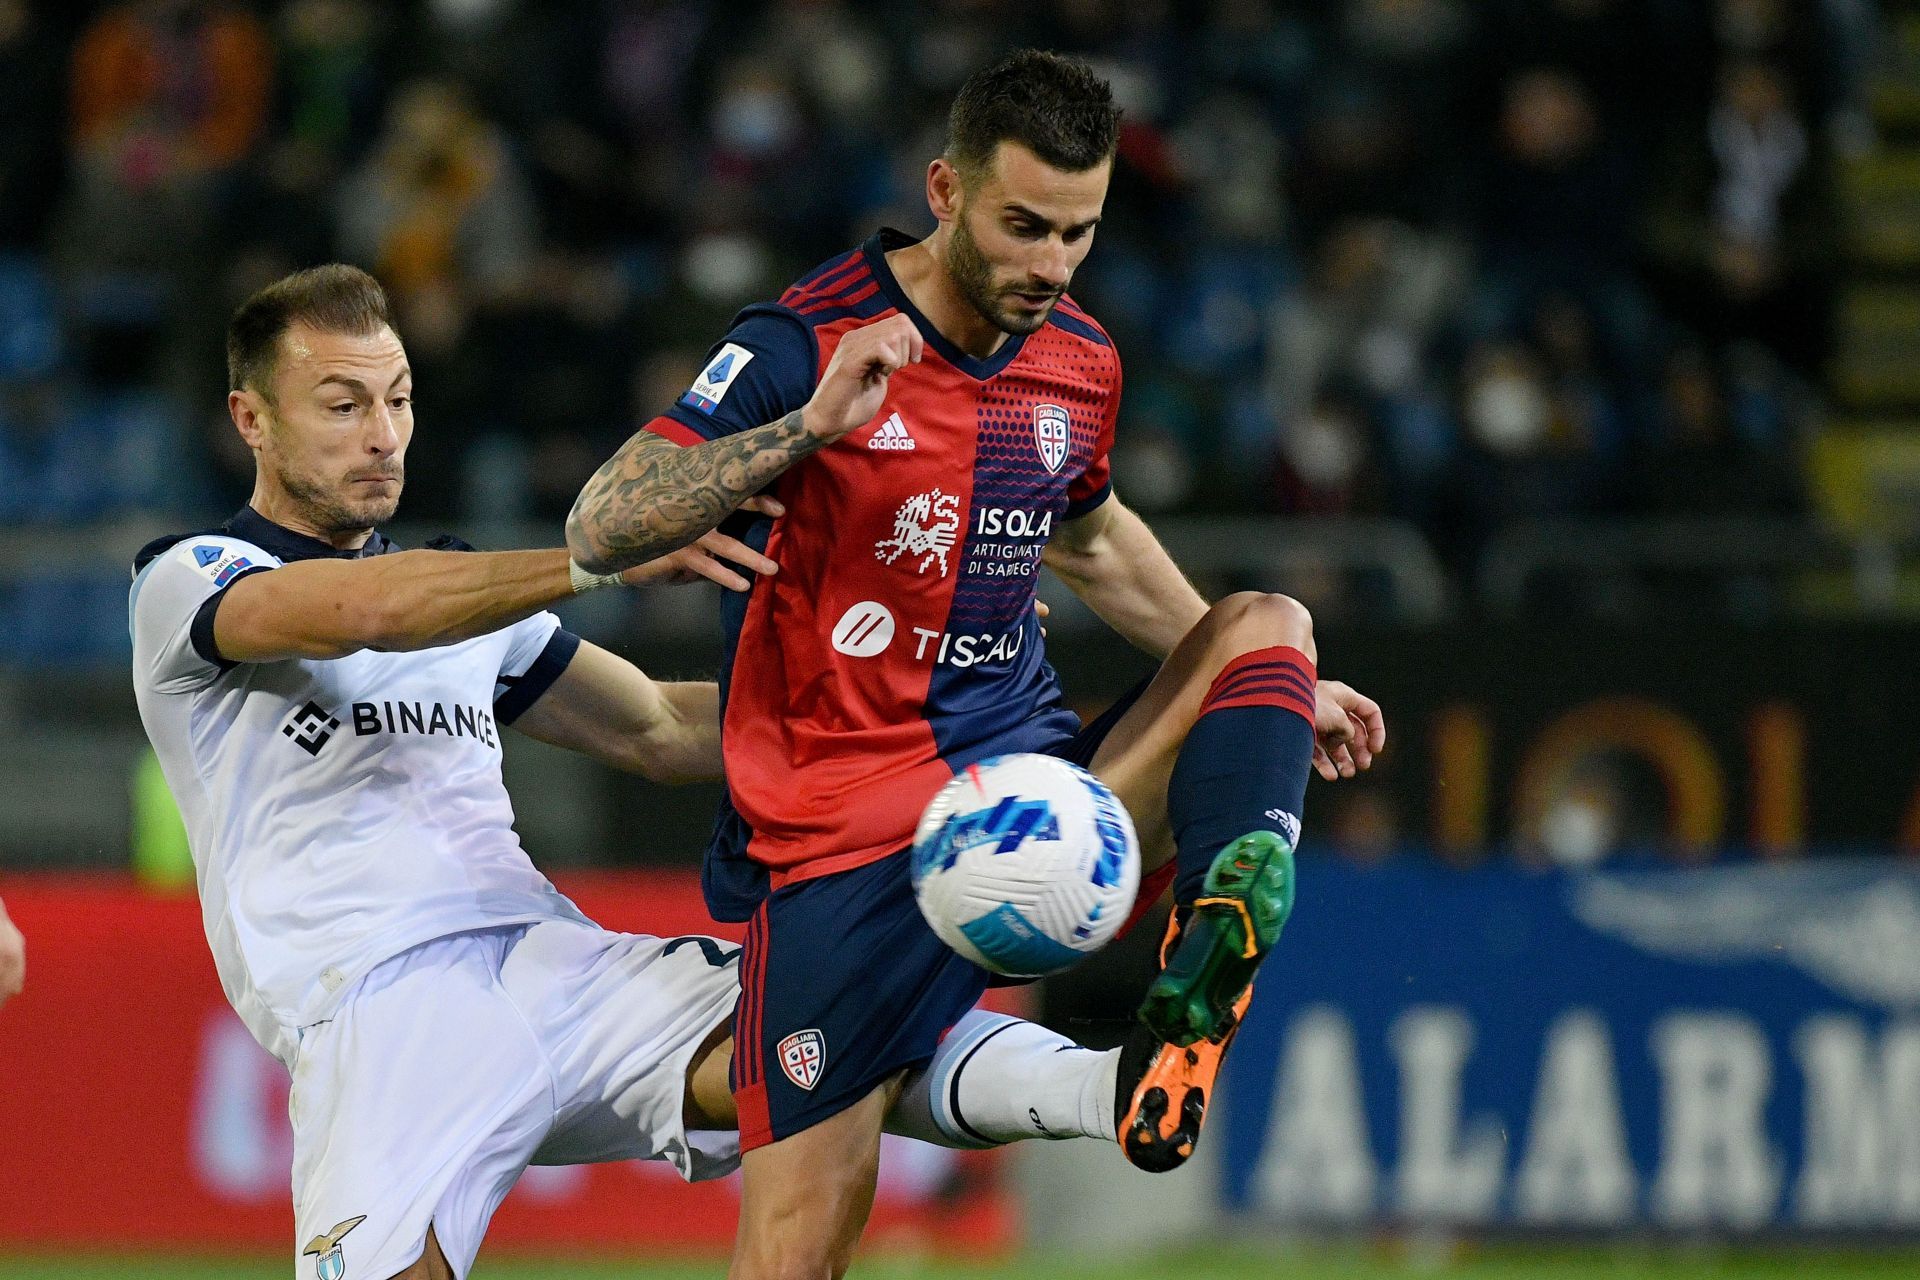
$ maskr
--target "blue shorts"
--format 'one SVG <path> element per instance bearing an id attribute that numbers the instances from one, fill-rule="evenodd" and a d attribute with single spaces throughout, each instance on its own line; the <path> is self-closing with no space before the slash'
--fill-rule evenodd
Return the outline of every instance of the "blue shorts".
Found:
<path id="1" fill-rule="evenodd" d="M 926 1063 L 947 1031 L 979 1001 L 993 975 L 959 956 L 934 935 L 918 909 L 910 881 L 908 850 L 851 870 L 788 883 L 763 898 L 749 920 L 741 966 L 742 995 L 736 1010 L 731 1082 L 738 1109 L 743 1152 L 801 1132 L 856 1104 L 893 1075 Z M 1050 754 L 1086 767 L 1109 732 L 1145 688 L 1145 681 Z"/>

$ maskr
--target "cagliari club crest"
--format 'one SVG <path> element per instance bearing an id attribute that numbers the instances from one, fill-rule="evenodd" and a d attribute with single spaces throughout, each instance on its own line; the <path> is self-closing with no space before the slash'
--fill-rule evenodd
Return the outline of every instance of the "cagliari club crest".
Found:
<path id="1" fill-rule="evenodd" d="M 1070 420 L 1067 412 L 1061 405 L 1041 404 L 1034 407 L 1034 435 L 1038 454 L 1050 473 L 1057 473 L 1066 459 L 1070 443 Z"/>
<path id="2" fill-rule="evenodd" d="M 787 1035 L 776 1045 L 776 1056 L 785 1075 L 801 1089 L 810 1091 L 818 1081 L 824 1066 L 824 1038 L 818 1029 L 807 1029 Z"/>

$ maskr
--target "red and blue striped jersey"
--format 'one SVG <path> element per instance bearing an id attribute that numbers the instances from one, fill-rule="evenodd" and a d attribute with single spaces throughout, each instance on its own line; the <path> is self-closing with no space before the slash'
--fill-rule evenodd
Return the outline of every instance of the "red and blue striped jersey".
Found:
<path id="1" fill-rule="evenodd" d="M 957 349 L 917 312 L 892 275 L 884 255 L 913 241 L 885 230 L 858 249 L 827 262 L 770 303 L 743 310 L 691 389 L 649 428 L 685 446 L 771 423 L 807 402 L 842 336 L 900 310 L 912 317 L 926 339 L 923 361 L 891 376 L 884 405 L 870 422 L 787 471 L 773 489 L 787 510 L 781 519 L 756 518 L 738 530 L 781 568 L 725 602 L 722 672 L 723 742 L 729 798 L 708 859 L 709 904 L 719 918 L 744 918 L 754 901 L 724 888 L 767 881 L 739 860 L 743 854 L 779 884 L 863 865 L 904 848 L 927 801 L 960 767 L 991 755 L 1053 749 L 1079 728 L 1044 657 L 1033 601 L 1042 548 L 1062 521 L 1090 512 L 1109 495 L 1108 460 L 1122 382 L 1117 352 L 1102 328 L 1066 297 L 1043 327 L 978 360 Z"/>

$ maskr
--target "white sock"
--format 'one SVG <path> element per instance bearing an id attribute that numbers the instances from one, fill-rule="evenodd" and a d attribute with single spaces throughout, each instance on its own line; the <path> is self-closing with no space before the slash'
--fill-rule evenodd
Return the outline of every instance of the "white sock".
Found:
<path id="1" fill-rule="evenodd" d="M 1113 1097 L 1120 1051 L 1096 1052 L 1035 1023 L 977 1009 L 962 1019 L 942 1041 L 926 1069 L 911 1074 L 887 1124 L 890 1131 L 949 1147 L 982 1148 L 1025 1139 L 1103 1138 L 1115 1142 Z"/>

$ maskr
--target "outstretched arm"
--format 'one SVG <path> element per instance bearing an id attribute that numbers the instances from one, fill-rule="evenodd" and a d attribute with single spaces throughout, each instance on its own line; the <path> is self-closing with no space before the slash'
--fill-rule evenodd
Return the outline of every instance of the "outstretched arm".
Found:
<path id="1" fill-rule="evenodd" d="M 589 478 L 567 520 L 567 546 L 578 563 L 595 573 L 613 573 L 684 546 L 716 526 L 742 503 L 800 460 L 865 424 L 881 409 L 890 375 L 921 358 L 924 341 L 909 317 L 897 313 L 844 335 L 806 405 L 764 426 L 684 447 L 642 429 Z"/>
<path id="2" fill-rule="evenodd" d="M 225 590 L 213 622 L 215 649 L 228 662 L 265 662 L 291 658 L 330 659 L 363 650 L 411 651 L 455 643 L 508 626 L 576 592 L 566 549 L 498 552 L 407 551 L 359 560 L 307 559 L 242 577 Z M 629 586 L 704 576 L 735 590 L 746 590 L 750 583 L 729 565 L 754 573 L 774 573 L 774 563 L 731 537 L 709 531 L 695 545 L 624 572 L 620 579 Z M 759 498 L 754 508 L 777 516 L 783 509 L 773 499 Z"/>
<path id="3" fill-rule="evenodd" d="M 718 692 L 715 683 L 659 683 L 619 656 L 584 641 L 567 668 L 546 692 L 513 722 L 515 728 L 541 741 L 585 754 L 612 766 L 662 783 L 710 781 L 722 776 Z"/>

